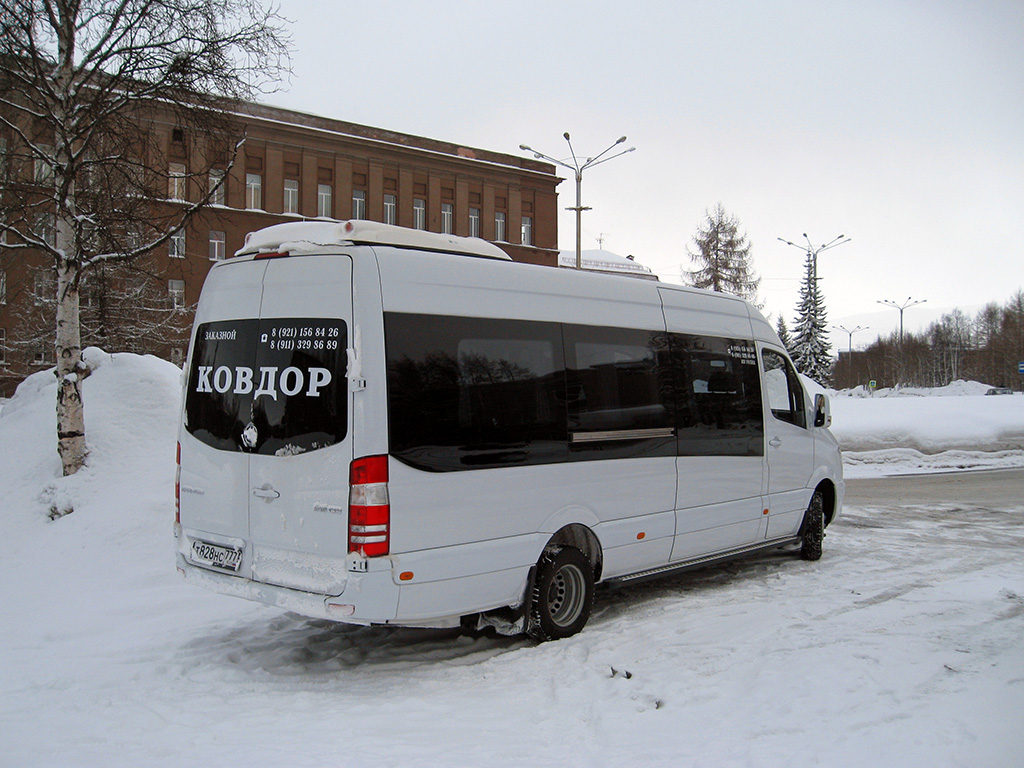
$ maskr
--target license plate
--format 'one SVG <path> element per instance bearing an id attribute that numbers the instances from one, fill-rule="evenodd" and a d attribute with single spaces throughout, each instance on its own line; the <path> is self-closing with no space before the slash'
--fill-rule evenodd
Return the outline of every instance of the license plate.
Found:
<path id="1" fill-rule="evenodd" d="M 236 572 L 240 566 L 243 551 L 198 540 L 192 540 L 192 560 L 199 564 Z"/>

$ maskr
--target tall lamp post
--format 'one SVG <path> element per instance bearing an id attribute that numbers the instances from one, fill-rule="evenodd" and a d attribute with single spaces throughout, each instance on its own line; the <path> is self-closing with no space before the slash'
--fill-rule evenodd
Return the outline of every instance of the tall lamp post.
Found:
<path id="1" fill-rule="evenodd" d="M 576 184 L 576 205 L 566 209 L 576 211 L 576 270 L 582 269 L 581 230 L 581 215 L 584 210 L 590 210 L 589 206 L 584 208 L 581 203 L 581 187 L 582 173 L 586 169 L 633 151 L 635 147 L 619 151 L 611 155 L 607 155 L 611 150 L 626 141 L 626 136 L 621 137 L 598 155 L 586 159 L 581 163 L 575 154 L 571 142 L 569 133 L 565 132 L 563 136 L 568 143 L 573 162 L 570 164 L 537 151 L 524 144 L 520 144 L 520 150 L 532 152 L 537 159 L 543 159 L 568 169 L 574 172 Z"/>
<path id="2" fill-rule="evenodd" d="M 797 248 L 803 251 L 811 257 L 812 261 L 812 278 L 816 287 L 817 275 L 817 258 L 820 253 L 843 244 L 851 241 L 851 238 L 840 235 L 828 243 L 823 244 L 817 247 L 813 246 L 807 234 L 805 232 L 803 236 L 807 242 L 807 245 L 798 244 L 779 237 L 777 239 L 784 243 Z"/>
<path id="3" fill-rule="evenodd" d="M 832 328 L 848 333 L 848 366 L 851 376 L 851 384 L 853 371 L 852 362 L 852 337 L 854 333 L 864 330 L 868 330 L 870 328 L 857 325 L 854 329 L 849 329 L 841 325 L 836 325 Z"/>
<path id="4" fill-rule="evenodd" d="M 914 300 L 910 297 L 908 297 L 902 304 L 898 304 L 890 300 L 879 300 L 875 302 L 881 304 L 897 309 L 900 314 L 900 325 L 899 342 L 902 348 L 904 333 L 904 311 L 909 308 L 926 302 L 926 299 L 918 300 Z"/>

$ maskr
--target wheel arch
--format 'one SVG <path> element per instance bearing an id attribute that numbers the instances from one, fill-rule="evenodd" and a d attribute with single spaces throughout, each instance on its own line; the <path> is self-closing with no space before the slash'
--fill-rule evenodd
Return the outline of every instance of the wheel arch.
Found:
<path id="1" fill-rule="evenodd" d="M 544 549 L 561 546 L 568 546 L 578 549 L 587 557 L 594 569 L 594 583 L 600 581 L 603 565 L 603 551 L 598 538 L 591 528 L 581 523 L 570 523 L 562 527 L 552 535 Z"/>
<path id="2" fill-rule="evenodd" d="M 818 483 L 815 490 L 822 492 L 826 527 L 831 523 L 836 513 L 837 493 L 835 485 L 830 479 L 824 479 Z"/>

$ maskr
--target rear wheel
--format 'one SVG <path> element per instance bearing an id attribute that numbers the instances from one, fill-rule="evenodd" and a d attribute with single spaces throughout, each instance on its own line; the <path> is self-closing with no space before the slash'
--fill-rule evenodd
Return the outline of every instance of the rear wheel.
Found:
<path id="1" fill-rule="evenodd" d="M 574 547 L 552 547 L 546 549 L 538 563 L 527 630 L 528 635 L 539 641 L 566 638 L 582 630 L 589 618 L 594 597 L 594 568 L 584 553 Z"/>
<path id="2" fill-rule="evenodd" d="M 811 561 L 819 560 L 822 555 L 824 532 L 825 527 L 824 518 L 824 498 L 821 490 L 815 490 L 805 515 L 802 531 L 802 538 L 800 554 L 801 559 Z"/>

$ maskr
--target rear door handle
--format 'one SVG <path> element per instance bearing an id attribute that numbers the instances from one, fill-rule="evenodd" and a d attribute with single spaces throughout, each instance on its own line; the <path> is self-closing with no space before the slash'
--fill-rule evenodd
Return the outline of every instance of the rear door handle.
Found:
<path id="1" fill-rule="evenodd" d="M 269 500 L 279 498 L 281 494 L 268 485 L 262 487 L 253 489 L 253 495 L 260 498 Z"/>

